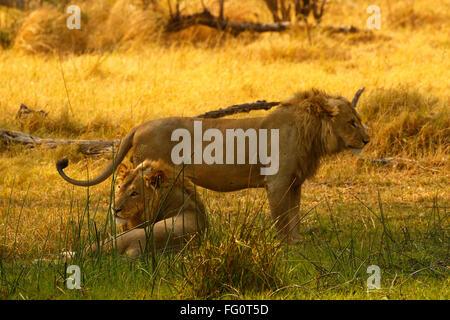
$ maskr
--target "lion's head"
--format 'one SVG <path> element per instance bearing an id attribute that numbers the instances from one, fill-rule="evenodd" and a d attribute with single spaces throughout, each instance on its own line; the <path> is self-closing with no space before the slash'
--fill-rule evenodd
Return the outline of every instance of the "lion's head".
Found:
<path id="1" fill-rule="evenodd" d="M 361 118 L 358 113 L 355 106 L 354 106 L 346 99 L 342 97 L 336 98 L 328 98 L 328 104 L 331 110 L 331 117 L 329 124 L 332 133 L 327 141 L 328 141 L 328 147 L 329 153 L 333 153 L 348 149 L 354 153 L 359 154 L 365 145 L 370 142 L 370 138 L 365 127 L 362 123 Z"/>
<path id="2" fill-rule="evenodd" d="M 299 127 L 299 133 L 303 136 L 302 143 L 306 141 L 310 141 L 314 148 L 318 148 L 322 155 L 329 154 L 333 154 L 347 149 L 357 154 L 361 152 L 363 148 L 370 140 L 366 128 L 362 123 L 361 119 L 356 109 L 357 102 L 362 90 L 359 90 L 352 103 L 344 97 L 330 95 L 315 89 L 300 93 L 282 104 L 286 107 L 294 107 L 295 113 Z"/>
<path id="3" fill-rule="evenodd" d="M 130 170 L 123 164 L 119 165 L 117 183 L 115 194 L 115 216 L 117 225 L 121 226 L 126 230 L 137 226 L 147 221 L 153 223 L 177 214 L 181 208 L 188 208 L 193 201 L 191 198 L 196 196 L 191 182 L 187 180 L 183 180 L 179 172 L 162 161 L 152 161 L 146 160 L 135 168 Z M 202 205 L 195 203 L 198 206 Z"/>

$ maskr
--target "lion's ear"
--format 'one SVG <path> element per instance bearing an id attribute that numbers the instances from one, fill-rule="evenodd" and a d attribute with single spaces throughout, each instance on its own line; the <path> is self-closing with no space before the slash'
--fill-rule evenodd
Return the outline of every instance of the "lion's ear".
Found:
<path id="1" fill-rule="evenodd" d="M 319 113 L 326 116 L 331 118 L 337 116 L 339 113 L 339 108 L 336 102 L 334 101 L 328 101 L 325 103 L 321 103 L 321 104 L 316 106 L 316 107 L 319 111 Z"/>
<path id="2" fill-rule="evenodd" d="M 117 179 L 119 180 L 123 180 L 129 171 L 127 166 L 125 164 L 121 163 L 118 167 Z"/>
<path id="3" fill-rule="evenodd" d="M 338 115 L 339 113 L 339 109 L 337 105 L 331 106 L 331 104 L 328 108 L 328 112 L 331 117 L 334 117 Z"/>
<path id="4" fill-rule="evenodd" d="M 155 186 L 153 187 L 159 188 L 164 181 L 165 181 L 166 177 L 165 173 L 161 170 L 156 170 L 158 171 L 155 171 L 150 174 L 144 176 L 145 183 L 147 187 L 150 187 L 150 185 Z"/>

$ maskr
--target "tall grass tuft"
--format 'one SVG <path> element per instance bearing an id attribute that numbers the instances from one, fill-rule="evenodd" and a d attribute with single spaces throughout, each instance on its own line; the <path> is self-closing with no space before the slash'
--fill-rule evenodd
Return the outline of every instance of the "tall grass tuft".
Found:
<path id="1" fill-rule="evenodd" d="M 47 52 L 70 52 L 81 53 L 86 47 L 86 34 L 85 29 L 77 30 L 71 30 L 67 28 L 66 23 L 67 15 L 60 12 L 54 9 L 44 8 L 32 12 L 25 18 L 17 34 L 14 44 L 14 48 L 22 50 L 30 53 Z"/>
<path id="2" fill-rule="evenodd" d="M 444 101 L 432 96 L 422 94 L 419 90 L 409 88 L 404 85 L 388 89 L 378 89 L 371 92 L 361 105 L 360 110 L 372 131 L 372 140 L 368 147 L 379 156 L 405 155 L 414 156 L 424 156 L 448 153 L 450 149 L 450 110 L 448 106 L 449 101 Z"/>
<path id="3" fill-rule="evenodd" d="M 201 241 L 202 245 L 194 250 L 186 252 L 181 270 L 182 279 L 179 283 L 183 298 L 203 299 L 218 298 L 229 296 L 240 297 L 251 292 L 263 292 L 283 285 L 286 280 L 285 266 L 283 263 L 284 247 L 275 237 L 274 227 L 271 218 L 262 211 L 262 207 L 249 202 L 245 207 L 239 205 L 236 211 L 225 213 L 220 209 L 216 212 L 209 212 L 210 226 Z"/>

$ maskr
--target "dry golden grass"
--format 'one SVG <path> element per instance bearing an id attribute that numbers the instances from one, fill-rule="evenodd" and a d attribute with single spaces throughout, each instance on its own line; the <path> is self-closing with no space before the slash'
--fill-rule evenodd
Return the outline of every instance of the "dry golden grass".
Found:
<path id="1" fill-rule="evenodd" d="M 377 134 L 372 141 L 369 150 L 374 151 L 377 156 L 382 157 L 394 154 L 408 156 L 444 155 L 450 153 L 450 114 L 449 101 L 442 100 L 429 94 L 422 94 L 416 90 L 404 86 L 390 89 L 378 89 L 368 97 L 368 101 L 361 109 L 361 113 L 368 119 L 367 123 Z"/>

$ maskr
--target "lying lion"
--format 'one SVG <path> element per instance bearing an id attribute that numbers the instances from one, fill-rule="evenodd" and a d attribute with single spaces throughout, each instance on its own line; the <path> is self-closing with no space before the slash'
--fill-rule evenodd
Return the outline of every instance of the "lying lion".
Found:
<path id="1" fill-rule="evenodd" d="M 86 253 L 93 253 L 99 250 L 99 245 L 102 251 L 110 251 L 114 245 L 117 249 L 118 253 L 133 257 L 140 255 L 145 250 L 153 250 L 174 249 L 178 248 L 191 238 L 204 231 L 206 224 L 206 218 L 203 204 L 194 189 L 192 182 L 182 178 L 182 173 L 169 166 L 162 161 L 155 162 L 146 160 L 134 169 L 128 171 L 123 164 L 119 167 L 118 182 L 115 193 L 116 204 L 114 212 L 117 225 L 123 227 L 124 232 L 103 243 L 95 243 L 86 249 Z M 69 256 L 73 253 L 67 252 L 63 256 Z"/>
<path id="2" fill-rule="evenodd" d="M 299 214 L 298 214 L 302 182 L 316 174 L 322 157 L 346 150 L 358 152 L 369 142 L 369 137 L 355 107 L 361 91 L 356 94 L 352 104 L 342 96 L 332 95 L 314 89 L 297 94 L 283 103 L 267 116 L 243 119 L 206 119 L 182 117 L 173 117 L 155 120 L 144 123 L 132 129 L 123 140 L 115 158 L 100 175 L 89 181 L 73 180 L 62 171 L 68 164 L 67 158 L 57 161 L 57 170 L 66 181 L 78 186 L 90 186 L 100 183 L 108 178 L 122 161 L 130 149 L 133 149 L 132 160 L 135 166 L 146 160 L 155 160 L 159 158 L 172 165 L 172 151 L 179 142 L 173 141 L 173 132 L 178 129 L 187 130 L 191 135 L 195 135 L 194 128 L 195 122 L 201 121 L 203 130 L 214 129 L 225 135 L 227 129 L 243 129 L 246 133 L 248 129 L 278 129 L 279 139 L 279 149 L 278 158 L 279 167 L 275 175 L 263 175 L 261 169 L 265 168 L 262 163 L 250 164 L 248 155 L 244 164 L 197 163 L 185 164 L 185 176 L 191 179 L 196 185 L 217 191 L 232 191 L 248 188 L 264 187 L 267 191 L 271 212 L 282 240 L 292 243 L 298 241 Z M 272 150 L 272 142 L 268 141 L 267 150 Z M 194 159 L 197 148 L 193 143 Z M 227 148 L 223 140 L 223 151 Z"/>

